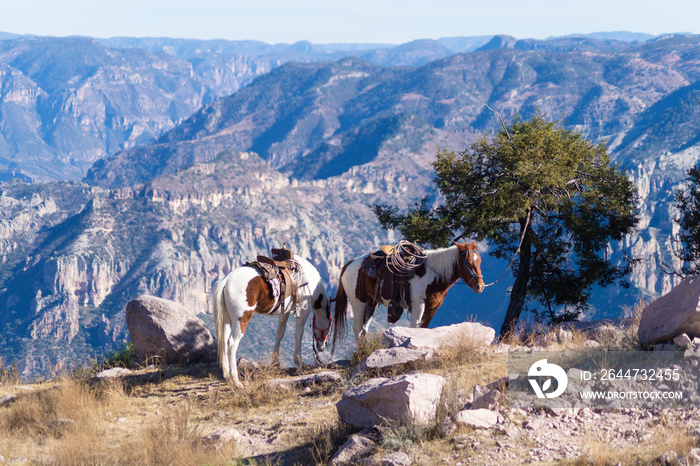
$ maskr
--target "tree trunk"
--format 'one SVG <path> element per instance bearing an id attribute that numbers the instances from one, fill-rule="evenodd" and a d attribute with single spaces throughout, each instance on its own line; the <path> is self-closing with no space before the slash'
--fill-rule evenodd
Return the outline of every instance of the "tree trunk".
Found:
<path id="1" fill-rule="evenodd" d="M 499 336 L 499 340 L 506 338 L 514 331 L 519 319 L 526 297 L 531 264 L 531 239 L 530 235 L 531 227 L 525 220 L 521 220 L 521 235 L 522 233 L 522 228 L 527 228 L 528 231 L 524 234 L 520 250 L 519 264 L 515 281 L 512 288 L 509 303 Z"/>

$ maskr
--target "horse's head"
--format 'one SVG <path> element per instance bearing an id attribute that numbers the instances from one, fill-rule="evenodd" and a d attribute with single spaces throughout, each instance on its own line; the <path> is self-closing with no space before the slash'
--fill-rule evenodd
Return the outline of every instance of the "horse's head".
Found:
<path id="1" fill-rule="evenodd" d="M 455 243 L 458 249 L 460 260 L 459 274 L 461 279 L 470 286 L 475 293 L 481 293 L 485 287 L 481 271 L 481 258 L 477 250 L 477 243 Z"/>
<path id="2" fill-rule="evenodd" d="M 332 324 L 331 316 L 330 301 L 324 290 L 323 289 L 314 300 L 313 305 L 314 310 L 313 321 L 313 329 L 314 351 L 324 351 L 326 347 Z"/>

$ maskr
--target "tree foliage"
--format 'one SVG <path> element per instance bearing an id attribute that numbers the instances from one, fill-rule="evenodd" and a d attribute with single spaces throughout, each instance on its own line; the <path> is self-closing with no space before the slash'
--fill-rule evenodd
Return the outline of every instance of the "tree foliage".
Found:
<path id="1" fill-rule="evenodd" d="M 564 128 L 562 123 L 547 121 L 538 113 L 527 121 L 517 117 L 491 140 L 483 137 L 462 153 L 440 149 L 433 164 L 436 187 L 445 199 L 440 205 L 431 206 L 426 198 L 403 214 L 392 206 L 374 205 L 375 213 L 384 228 L 398 229 L 407 239 L 431 246 L 445 246 L 455 234 L 489 242 L 491 255 L 509 261 L 514 257 L 513 272 L 515 278 L 501 336 L 512 332 L 526 303 L 539 304 L 550 321 L 573 318 L 585 308 L 593 285 L 606 286 L 623 279 L 629 273 L 632 261 L 626 258 L 621 265 L 612 265 L 608 256 L 609 242 L 621 239 L 634 228 L 637 218 L 635 189 L 620 166 L 611 163 L 605 144 L 594 144 L 578 133 Z"/>
<path id="2" fill-rule="evenodd" d="M 686 189 L 677 191 L 675 195 L 675 207 L 679 210 L 680 214 L 675 220 L 680 227 L 679 238 L 681 245 L 681 249 L 675 254 L 682 262 L 682 267 L 678 274 L 682 276 L 688 276 L 700 274 L 700 163 L 688 171 L 688 178 L 686 182 Z"/>

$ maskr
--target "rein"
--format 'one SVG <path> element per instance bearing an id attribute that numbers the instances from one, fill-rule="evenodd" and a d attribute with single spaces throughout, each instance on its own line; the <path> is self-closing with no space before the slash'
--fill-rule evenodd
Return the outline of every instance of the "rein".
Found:
<path id="1" fill-rule="evenodd" d="M 508 266 L 501 275 L 498 279 L 491 283 L 484 285 L 484 288 L 491 286 L 495 284 L 503 278 L 508 271 L 512 266 L 516 257 L 520 252 L 522 244 L 524 240 L 530 220 L 531 213 L 529 210 L 526 219 L 525 226 L 521 235 L 518 247 L 515 252 Z"/>

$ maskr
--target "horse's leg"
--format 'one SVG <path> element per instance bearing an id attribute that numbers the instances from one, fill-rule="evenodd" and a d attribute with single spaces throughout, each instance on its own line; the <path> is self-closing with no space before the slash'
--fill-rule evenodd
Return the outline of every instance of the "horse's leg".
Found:
<path id="1" fill-rule="evenodd" d="M 241 303 L 236 303 L 234 298 L 227 294 L 226 297 L 226 306 L 230 320 L 229 327 L 229 333 L 226 340 L 230 375 L 234 384 L 239 388 L 244 388 L 239 379 L 237 367 L 237 349 L 245 331 L 247 325 L 254 313 L 254 309 L 245 310 Z"/>
<path id="2" fill-rule="evenodd" d="M 414 300 L 411 309 L 411 327 L 414 328 L 419 326 L 424 327 L 428 327 L 423 325 L 423 318 L 425 310 L 425 302 L 423 301 L 415 302 L 418 300 Z"/>
<path id="3" fill-rule="evenodd" d="M 290 312 L 281 312 L 279 316 L 275 342 L 272 353 L 273 364 L 278 365 L 280 364 L 279 356 L 279 352 L 281 341 L 285 333 L 288 320 Z"/>
<path id="4" fill-rule="evenodd" d="M 224 343 L 223 348 L 223 354 L 219 355 L 221 363 L 222 368 L 223 376 L 226 379 L 230 378 L 231 374 L 231 368 L 229 358 L 229 340 L 231 336 L 231 324 L 229 321 L 225 321 L 223 325 L 222 335 L 218 336 L 218 338 L 221 338 Z M 229 314 L 226 314 L 227 319 Z"/>
<path id="5" fill-rule="evenodd" d="M 357 342 L 362 337 L 368 333 L 369 326 L 372 320 L 373 315 L 376 309 L 377 303 L 373 301 L 367 303 L 363 303 L 358 300 L 349 300 L 353 311 L 353 328 Z"/>
<path id="6" fill-rule="evenodd" d="M 298 369 L 301 369 L 303 366 L 302 347 L 301 349 L 303 337 L 305 324 L 310 314 L 311 306 L 307 305 L 302 307 L 301 315 L 296 320 L 295 342 L 294 353 L 294 362 Z M 312 333 L 312 345 L 314 345 L 313 338 L 313 330 Z"/>
<path id="7" fill-rule="evenodd" d="M 240 382 L 237 367 L 237 362 L 236 355 L 238 346 L 243 335 L 243 333 L 237 324 L 233 324 L 232 333 L 228 341 L 228 347 L 229 365 L 233 382 L 238 388 L 244 388 L 243 384 Z"/>

